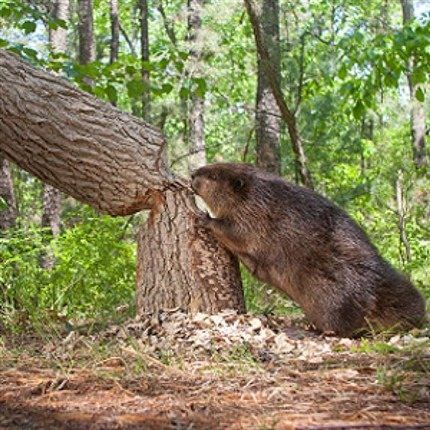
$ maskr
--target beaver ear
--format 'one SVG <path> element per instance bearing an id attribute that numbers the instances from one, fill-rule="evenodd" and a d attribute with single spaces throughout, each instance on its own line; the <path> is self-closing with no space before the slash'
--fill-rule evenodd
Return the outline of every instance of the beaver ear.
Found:
<path id="1" fill-rule="evenodd" d="M 245 183 L 244 179 L 240 178 L 236 178 L 234 179 L 233 188 L 236 190 L 234 191 L 238 191 L 242 190 L 245 184 Z"/>

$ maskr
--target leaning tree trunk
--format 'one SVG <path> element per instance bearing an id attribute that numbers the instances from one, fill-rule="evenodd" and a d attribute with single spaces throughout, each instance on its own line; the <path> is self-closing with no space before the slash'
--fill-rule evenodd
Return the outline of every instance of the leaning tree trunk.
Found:
<path id="1" fill-rule="evenodd" d="M 258 55 L 258 75 L 256 105 L 256 143 L 257 165 L 270 172 L 280 174 L 281 170 L 280 141 L 281 127 L 281 118 L 279 108 L 270 86 L 269 79 Z M 262 33 L 270 58 L 272 68 L 278 82 L 281 80 L 280 69 L 279 24 L 279 0 L 263 0 L 261 8 L 261 27 Z"/>
<path id="2" fill-rule="evenodd" d="M 140 311 L 177 307 L 189 310 L 215 311 L 231 305 L 243 311 L 243 296 L 236 260 L 206 232 L 196 227 L 191 198 L 186 196 L 187 187 L 168 170 L 164 138 L 160 131 L 139 119 L 85 93 L 59 78 L 34 68 L 13 54 L 0 49 L 0 151 L 22 168 L 79 200 L 113 216 L 131 214 L 143 209 L 151 209 L 150 221 L 147 226 L 143 245 L 140 250 L 137 282 Z M 172 261 L 165 260 L 167 255 Z"/>
<path id="3" fill-rule="evenodd" d="M 187 128 L 189 148 L 188 167 L 190 172 L 206 164 L 205 144 L 204 135 L 204 96 L 200 95 L 194 90 L 189 101 L 188 118 L 188 124 Z M 201 16 L 204 0 L 188 0 L 188 35 L 187 40 L 190 46 L 189 55 L 186 73 L 188 78 L 195 77 L 200 77 L 202 68 L 201 59 L 202 54 L 201 31 L 202 23 Z"/>
<path id="4" fill-rule="evenodd" d="M 421 86 L 413 83 L 412 76 L 414 69 L 414 59 L 412 58 L 410 62 L 410 71 L 407 75 L 407 78 L 410 92 L 411 108 L 410 115 L 411 131 L 411 135 L 413 155 L 413 161 L 417 169 L 422 169 L 426 167 L 428 163 L 426 152 L 426 146 L 425 135 L 426 129 L 425 112 L 423 103 L 418 100 L 415 94 L 420 87 Z M 408 23 L 415 18 L 413 0 L 401 0 L 403 16 L 403 21 L 404 25 Z"/>
<path id="5" fill-rule="evenodd" d="M 120 24 L 119 19 L 118 0 L 110 0 L 110 17 L 111 29 L 110 52 L 110 62 L 111 64 L 117 61 L 119 52 L 119 40 Z"/>
<path id="6" fill-rule="evenodd" d="M 0 203 L 0 230 L 6 230 L 14 226 L 16 222 L 17 213 L 12 177 L 9 162 L 0 154 L 0 198 L 3 200 Z"/>

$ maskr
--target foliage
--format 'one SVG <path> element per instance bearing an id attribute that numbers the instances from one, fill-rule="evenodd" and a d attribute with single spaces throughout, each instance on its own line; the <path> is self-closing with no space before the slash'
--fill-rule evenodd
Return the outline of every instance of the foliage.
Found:
<path id="1" fill-rule="evenodd" d="M 430 27 L 429 12 L 403 26 L 399 2 L 339 0 L 280 0 L 281 32 L 282 86 L 288 104 L 296 109 L 296 116 L 317 189 L 343 207 L 364 227 L 383 255 L 412 278 L 430 298 L 430 178 L 427 172 L 418 172 L 413 165 L 409 117 L 410 102 L 406 74 L 411 72 L 413 84 L 421 84 L 414 97 L 423 102 L 428 117 L 429 103 L 426 93 L 430 76 Z M 67 23 L 51 19 L 42 2 L 28 2 L 21 0 L 0 0 L 0 47 L 13 50 L 39 66 L 53 70 L 100 98 L 113 102 L 121 109 L 139 113 L 142 93 L 146 89 L 141 78 L 141 67 L 149 70 L 153 123 L 162 123 L 169 142 L 170 162 L 174 170 L 184 172 L 186 168 L 186 106 L 193 94 L 205 97 L 205 138 L 208 161 L 254 161 L 254 114 L 257 63 L 252 32 L 241 0 L 206 2 L 203 17 L 203 69 L 197 78 L 187 73 L 190 63 L 184 2 L 176 0 L 163 1 L 166 16 L 176 34 L 176 44 L 169 39 L 157 2 L 150 2 L 150 61 L 142 64 L 139 57 L 138 19 L 134 0 L 119 2 L 122 31 L 118 61 L 109 65 L 110 26 L 108 2 L 94 1 L 97 61 L 84 66 L 75 63 L 77 20 L 76 11 Z M 18 228 L 3 234 L 0 244 L 0 290 L 4 300 L 1 304 L 3 315 L 46 309 L 68 317 L 80 317 L 109 312 L 121 303 L 129 303 L 133 294 L 134 248 L 128 236 L 122 241 L 124 221 L 99 216 L 78 205 L 79 223 L 65 217 L 62 235 L 49 244 L 40 228 L 40 184 L 24 173 L 15 170 L 14 177 L 20 216 Z M 294 306 L 257 283 L 249 274 L 243 273 L 248 306 L 253 312 L 296 312 Z M 405 227 L 412 258 L 405 259 L 404 245 L 400 239 L 395 183 L 400 173 L 403 177 L 402 187 L 405 198 Z M 47 28 L 67 27 L 70 50 L 65 54 L 52 54 L 47 41 Z M 282 163 L 284 177 L 296 181 L 295 163 L 288 136 L 285 132 L 282 137 Z M 38 258 L 48 248 L 53 249 L 57 262 L 52 272 L 40 270 Z M 90 77 L 94 85 L 89 86 L 84 76 Z"/>
<path id="2" fill-rule="evenodd" d="M 135 246 L 129 241 L 122 240 L 127 233 L 127 223 L 123 220 L 105 216 L 97 216 L 91 211 L 87 211 L 85 220 L 63 231 L 61 235 L 49 242 L 43 230 L 34 226 L 11 229 L 0 239 L 0 319 L 12 328 L 29 319 L 34 322 L 42 321 L 46 318 L 76 322 L 85 317 L 95 318 L 110 315 L 114 309 L 125 303 L 132 306 L 134 294 Z M 51 251 L 57 262 L 50 271 L 40 268 L 40 256 Z"/>

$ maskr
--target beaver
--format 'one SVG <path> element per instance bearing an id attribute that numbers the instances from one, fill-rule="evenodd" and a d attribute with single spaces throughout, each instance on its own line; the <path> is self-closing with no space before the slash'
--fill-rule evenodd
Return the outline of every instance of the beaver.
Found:
<path id="1" fill-rule="evenodd" d="M 224 246 L 239 258 L 249 271 L 258 279 L 283 291 L 302 308 L 306 316 L 318 330 L 346 337 L 361 334 L 363 330 L 398 327 L 403 329 L 421 325 L 425 318 L 425 301 L 419 292 L 407 278 L 383 259 L 360 226 L 348 216 L 346 212 L 323 196 L 312 190 L 290 183 L 275 175 L 246 164 L 218 163 L 199 168 L 191 174 L 191 186 L 195 194 L 201 197 L 213 215 L 205 214 L 200 216 L 200 223 L 211 231 Z"/>

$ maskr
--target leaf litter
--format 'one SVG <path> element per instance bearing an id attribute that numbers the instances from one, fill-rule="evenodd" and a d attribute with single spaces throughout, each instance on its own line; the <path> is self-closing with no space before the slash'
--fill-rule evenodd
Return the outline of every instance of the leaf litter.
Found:
<path id="1" fill-rule="evenodd" d="M 229 310 L 213 315 L 199 313 L 192 315 L 176 309 L 155 314 L 147 314 L 91 334 L 83 332 L 77 328 L 64 335 L 43 339 L 27 336 L 20 339 L 4 336 L 0 348 L 0 429 L 225 429 L 296 430 L 339 429 L 430 429 L 430 332 L 425 330 L 404 334 L 377 336 L 373 339 L 344 339 L 315 333 L 303 322 L 280 316 L 242 315 Z"/>

